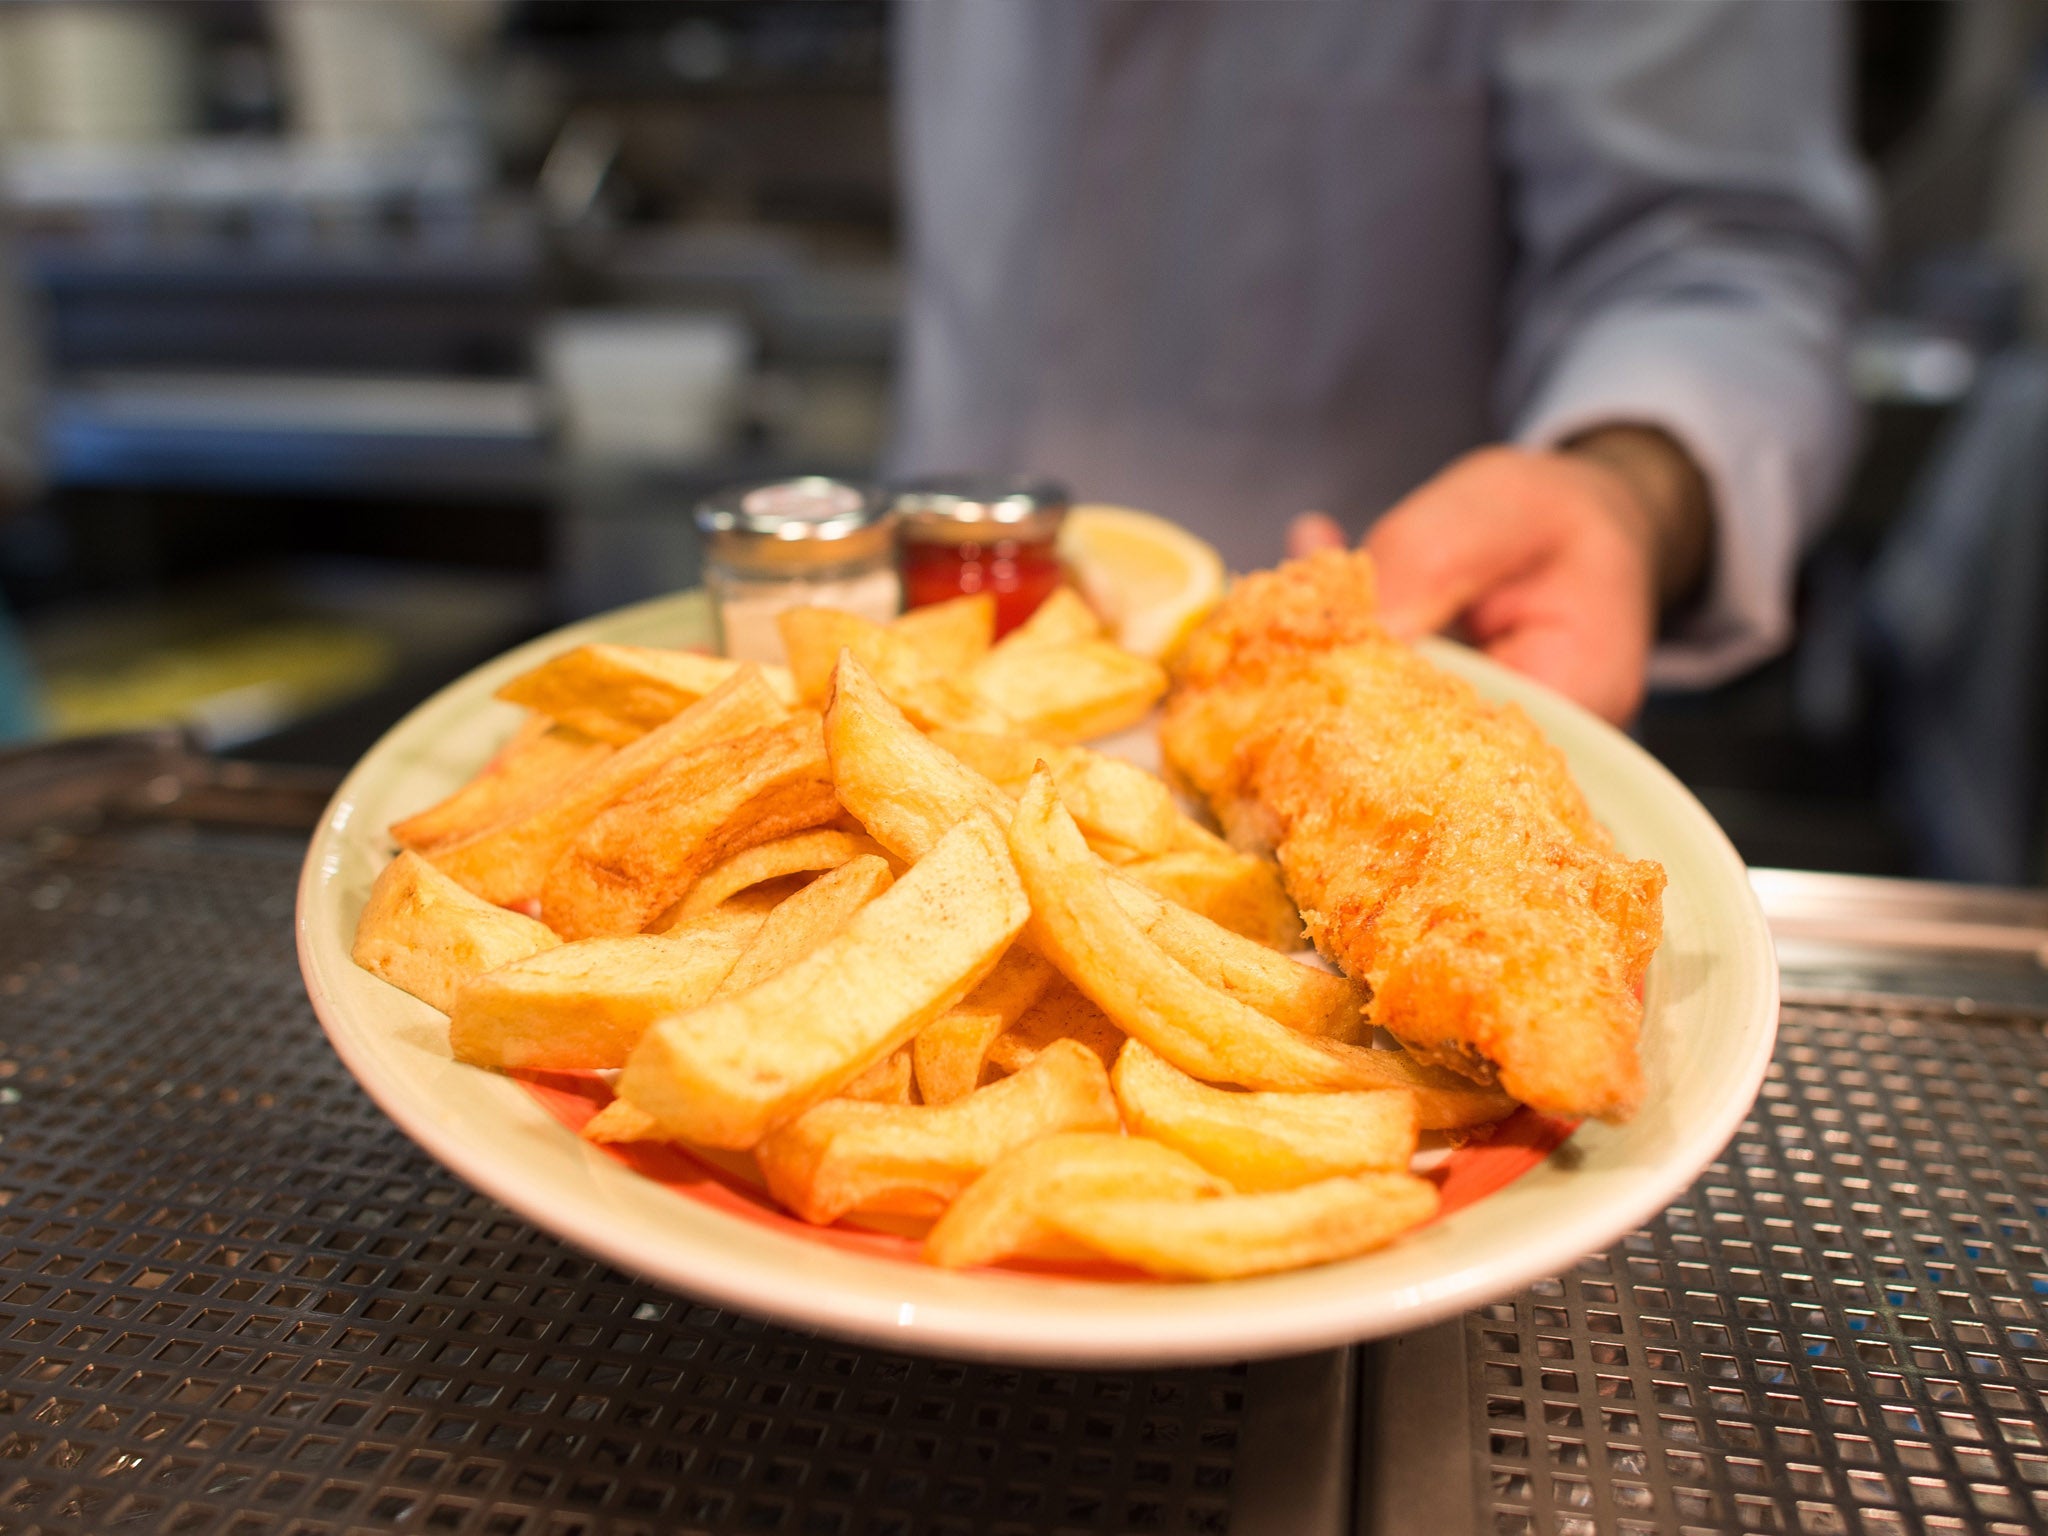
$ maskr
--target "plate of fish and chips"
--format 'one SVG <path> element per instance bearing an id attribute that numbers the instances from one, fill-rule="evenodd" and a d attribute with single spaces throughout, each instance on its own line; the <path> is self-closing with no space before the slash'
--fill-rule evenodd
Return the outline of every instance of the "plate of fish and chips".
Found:
<path id="1" fill-rule="evenodd" d="M 1641 1224 L 1683 1190 L 1735 1132 L 1762 1082 L 1776 1026 L 1776 960 L 1739 857 L 1694 797 L 1628 738 L 1533 683 L 1445 641 L 1410 649 L 1377 636 L 1363 561 L 1330 559 L 1244 580 L 1165 672 L 1121 649 L 1071 593 L 993 644 L 985 603 L 917 610 L 887 627 L 818 609 L 785 616 L 788 668 L 743 667 L 706 653 L 711 618 L 701 593 L 655 601 L 566 628 L 487 663 L 401 720 L 344 780 L 308 850 L 297 904 L 300 962 L 315 1009 L 344 1064 L 402 1130 L 467 1182 L 575 1246 L 684 1292 L 794 1325 L 902 1349 L 1031 1363 L 1162 1365 L 1293 1352 L 1412 1330 L 1551 1275 Z"/>

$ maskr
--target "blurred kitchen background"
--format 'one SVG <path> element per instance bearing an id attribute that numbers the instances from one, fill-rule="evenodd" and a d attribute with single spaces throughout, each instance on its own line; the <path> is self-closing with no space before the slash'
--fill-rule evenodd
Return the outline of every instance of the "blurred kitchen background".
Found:
<path id="1" fill-rule="evenodd" d="M 708 487 L 799 470 L 867 477 L 886 439 L 897 302 L 887 6 L 879 0 L 433 0 L 197 0 L 140 4 L 0 3 L 0 194 L 11 213 L 16 319 L 39 361 L 1 384 L 41 465 L 33 487 L 14 474 L 13 514 L 0 516 L 0 595 L 26 640 L 50 733 L 79 734 L 181 720 L 216 750 L 283 761 L 348 763 L 409 704 L 496 651 L 566 619 L 696 582 L 689 507 Z M 1885 0 L 1856 7 L 1857 134 L 1883 180 L 1889 242 L 1854 362 L 1870 417 L 1863 458 L 1836 523 L 1806 565 L 1799 644 L 1789 656 L 1712 695 L 1654 701 L 1641 737 L 1702 795 L 1752 862 L 2034 884 L 2048 859 L 2048 100 L 2048 6 L 2016 0 Z"/>

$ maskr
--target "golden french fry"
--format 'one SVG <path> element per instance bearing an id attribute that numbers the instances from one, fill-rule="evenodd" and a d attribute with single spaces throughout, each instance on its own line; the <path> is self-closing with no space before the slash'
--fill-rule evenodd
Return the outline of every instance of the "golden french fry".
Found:
<path id="1" fill-rule="evenodd" d="M 568 651 L 501 686 L 495 697 L 534 710 L 600 741 L 620 747 L 667 721 L 735 676 L 744 663 L 687 651 L 609 644 L 589 644 Z M 795 703 L 793 684 L 782 668 L 763 667 L 763 678 L 784 702 Z"/>
<path id="2" fill-rule="evenodd" d="M 1056 978 L 1054 968 L 1039 955 L 1020 945 L 1013 945 L 962 1003 L 962 1007 L 993 1011 L 1012 1023 L 1037 1002 Z"/>
<path id="3" fill-rule="evenodd" d="M 796 873 L 820 872 L 835 869 L 861 854 L 881 854 L 881 847 L 865 835 L 834 828 L 821 828 L 751 847 L 703 873 L 673 909 L 680 921 L 710 910 L 741 891 L 761 883 Z"/>
<path id="4" fill-rule="evenodd" d="M 464 981 L 560 944 L 558 936 L 542 924 L 479 899 L 414 852 L 402 851 L 380 874 L 359 917 L 351 954 L 356 964 L 445 1013 Z"/>
<path id="5" fill-rule="evenodd" d="M 1403 1090 L 1300 1094 L 1228 1092 L 1198 1083 L 1135 1040 L 1128 1040 L 1118 1057 L 1111 1077 L 1126 1124 L 1132 1132 L 1177 1149 L 1244 1192 L 1291 1188 L 1341 1174 L 1406 1170 L 1418 1144 L 1418 1111 L 1413 1094 Z"/>
<path id="6" fill-rule="evenodd" d="M 908 1106 L 916 1102 L 914 1071 L 910 1049 L 905 1045 L 883 1059 L 839 1091 L 838 1099 L 888 1105 Z"/>
<path id="7" fill-rule="evenodd" d="M 1075 589 L 1062 585 L 1054 590 L 1024 622 L 998 642 L 998 646 L 1012 651 L 1065 644 L 1101 638 L 1105 632 L 1099 618 Z"/>
<path id="8" fill-rule="evenodd" d="M 969 687 L 1021 730 L 1067 744 L 1105 735 L 1141 721 L 1166 691 L 1167 677 L 1157 662 L 1128 653 L 1107 640 L 1088 640 L 1013 649 L 999 643 L 968 675 Z"/>
<path id="9" fill-rule="evenodd" d="M 988 652 L 994 639 L 995 599 L 990 593 L 976 593 L 909 610 L 891 621 L 889 628 L 908 643 L 927 674 L 938 676 L 956 676 L 963 673 Z M 831 660 L 836 665 L 836 650 Z"/>
<path id="10" fill-rule="evenodd" d="M 1061 750 L 1056 744 L 1014 732 L 992 732 L 939 729 L 928 732 L 930 741 L 1013 797 L 1021 791 L 1039 760 L 1050 760 L 1050 755 Z"/>
<path id="11" fill-rule="evenodd" d="M 1108 865 L 1119 867 L 1149 856 L 1114 840 L 1087 834 L 1084 829 L 1084 837 L 1091 851 L 1095 853 Z"/>
<path id="12" fill-rule="evenodd" d="M 670 761 L 718 741 L 738 737 L 788 719 L 788 712 L 764 680 L 759 669 L 749 666 L 666 723 L 576 774 L 545 799 L 524 812 L 461 841 L 437 846 L 431 855 L 436 867 L 487 901 L 500 905 L 515 905 L 539 899 L 548 872 L 584 827 L 610 804 L 645 783 Z"/>
<path id="13" fill-rule="evenodd" d="M 1106 1067 L 1114 1061 L 1127 1036 L 1105 1012 L 1064 978 L 1060 977 L 1009 1029 L 989 1044 L 985 1057 L 989 1065 L 1005 1073 L 1021 1070 L 1054 1041 L 1067 1039 L 1090 1050 Z"/>
<path id="14" fill-rule="evenodd" d="M 1030 933 L 1034 946 L 1122 1028 L 1178 1067 L 1202 1080 L 1282 1091 L 1333 1091 L 1401 1086 L 1417 1088 L 1427 1127 L 1432 1106 L 1426 1087 L 1448 1096 L 1465 1110 L 1505 1103 L 1504 1097 L 1437 1069 L 1421 1068 L 1402 1052 L 1378 1051 L 1291 1031 L 1221 990 L 1210 986 L 1170 958 L 1129 916 L 1110 889 L 1112 877 L 1090 852 L 1057 798 L 1049 772 L 1034 774 L 1008 832 L 1011 853 L 1034 910 Z"/>
<path id="15" fill-rule="evenodd" d="M 1012 1023 L 994 1010 L 973 1007 L 969 1001 L 947 1011 L 920 1030 L 912 1044 L 912 1059 L 920 1096 L 927 1106 L 955 1102 L 973 1092 L 981 1083 L 989 1047 Z"/>
<path id="16" fill-rule="evenodd" d="M 651 1141 L 664 1141 L 668 1139 L 654 1119 L 625 1098 L 615 1097 L 588 1120 L 581 1129 L 582 1137 L 596 1144 L 621 1144 Z"/>
<path id="17" fill-rule="evenodd" d="M 1368 1059 L 1358 1076 L 1369 1080 L 1352 1085 L 1356 1087 L 1405 1089 L 1415 1096 L 1421 1129 L 1427 1131 L 1459 1131 L 1496 1122 L 1515 1112 L 1518 1103 L 1498 1087 L 1479 1084 L 1449 1069 L 1423 1063 L 1404 1049 L 1371 1049 L 1361 1052 Z"/>
<path id="18" fill-rule="evenodd" d="M 824 608 L 797 608 L 776 616 L 796 681 L 807 701 L 821 702 L 830 690 L 831 676 L 841 649 L 858 657 L 885 694 L 920 728 L 942 726 L 971 729 L 1003 729 L 1009 722 L 954 675 L 930 670 L 910 636 L 858 616 Z"/>
<path id="19" fill-rule="evenodd" d="M 653 1117 L 624 1097 L 615 1097 L 585 1124 L 580 1135 L 600 1145 L 667 1140 L 671 1139 Z M 908 1047 L 903 1047 L 876 1064 L 841 1090 L 839 1098 L 883 1104 L 913 1104 L 913 1071 Z"/>
<path id="20" fill-rule="evenodd" d="M 920 1095 L 926 1104 L 942 1104 L 965 1096 L 980 1084 L 988 1046 L 1037 1002 L 1055 976 L 1050 964 L 1022 946 L 1013 945 L 990 973 L 960 1005 L 927 1025 L 913 1041 L 913 1058 Z"/>
<path id="21" fill-rule="evenodd" d="M 1283 952 L 1303 947 L 1303 931 L 1299 914 L 1281 882 L 1277 866 L 1269 860 L 1220 845 L 1212 850 L 1187 849 L 1139 859 L 1120 865 L 1123 875 L 1177 904 L 1202 915 L 1236 933 Z"/>
<path id="22" fill-rule="evenodd" d="M 536 714 L 525 720 L 503 748 L 475 777 L 441 802 L 391 825 L 389 835 L 402 847 L 424 853 L 474 835 L 531 809 L 583 770 L 613 752 L 610 746 Z"/>
<path id="23" fill-rule="evenodd" d="M 1082 748 L 1068 747 L 1049 761 L 1062 799 L 1086 836 L 1110 840 L 1142 854 L 1168 854 L 1182 846 L 1191 825 L 1163 781 L 1130 763 Z"/>
<path id="24" fill-rule="evenodd" d="M 681 913 L 682 902 L 677 903 L 642 931 L 659 935 L 671 935 L 704 927 L 738 927 L 746 938 L 750 938 L 770 912 L 785 899 L 809 883 L 809 875 L 797 874 L 764 881 L 737 892 L 709 910 L 686 916 Z"/>
<path id="25" fill-rule="evenodd" d="M 1440 1204 L 1435 1184 L 1405 1173 L 1374 1173 L 1323 1180 L 1284 1191 L 1225 1195 L 1195 1200 L 1109 1197 L 1073 1200 L 1050 1210 L 1050 1222 L 1063 1233 L 1095 1251 L 1168 1278 L 1227 1279 L 1334 1261 L 1376 1249 L 1434 1216 Z"/>
<path id="26" fill-rule="evenodd" d="M 717 742 L 672 760 L 589 822 L 548 872 L 542 891 L 542 915 L 565 938 L 638 932 L 681 897 L 701 871 L 749 847 L 828 823 L 839 814 L 817 716 L 804 714 L 744 737 Z"/>
<path id="27" fill-rule="evenodd" d="M 789 967 L 836 936 L 862 907 L 884 892 L 892 881 L 887 862 L 878 856 L 864 854 L 792 894 L 775 908 L 711 995 L 724 998 L 747 990 Z"/>
<path id="28" fill-rule="evenodd" d="M 842 1088 L 959 1001 L 982 979 L 1028 920 L 1030 909 L 995 825 L 976 815 L 952 830 L 885 893 L 862 909 L 835 939 L 750 990 L 655 1024 L 643 1037 L 620 1079 L 620 1092 L 653 1115 L 673 1136 L 711 1146 L 744 1148 Z"/>
<path id="29" fill-rule="evenodd" d="M 1296 1032 L 1359 1044 L 1370 1042 L 1373 1030 L 1365 1015 L 1366 992 L 1346 978 L 1300 963 L 1124 878 L 1111 878 L 1108 888 L 1127 914 L 1166 954 L 1202 981 L 1225 992 Z"/>
<path id="30" fill-rule="evenodd" d="M 948 830 L 978 810 L 1005 826 L 1013 804 L 1002 791 L 918 732 L 851 652 L 841 652 L 825 717 L 825 741 L 840 802 L 886 850 L 902 860 L 917 860 L 933 847 Z"/>
<path id="31" fill-rule="evenodd" d="M 652 1020 L 700 1005 L 711 997 L 746 949 L 747 941 L 733 932 L 708 929 L 680 937 L 637 935 L 583 940 L 550 948 L 474 978 L 457 990 L 450 1007 L 450 1048 L 456 1059 L 491 1068 L 559 1071 L 619 1068 Z"/>
<path id="32" fill-rule="evenodd" d="M 845 1087 L 836 1098 L 825 1102 L 856 1101 L 888 1105 L 910 1105 L 915 1103 L 913 1075 L 907 1047 L 891 1054 Z M 657 1121 L 624 1098 L 615 1098 L 583 1125 L 581 1135 L 594 1142 L 608 1144 L 670 1140 Z"/>
<path id="33" fill-rule="evenodd" d="M 942 730 L 931 733 L 934 742 L 1011 794 L 1020 793 L 1037 762 L 1043 761 L 1052 769 L 1062 800 L 1090 842 L 1108 841 L 1136 855 L 1164 854 L 1189 846 L 1189 837 L 1202 831 L 1184 815 L 1163 781 L 1128 762 L 1096 752 L 1023 735 Z"/>
<path id="34" fill-rule="evenodd" d="M 1025 1071 L 944 1106 L 889 1106 L 834 1100 L 819 1105 L 761 1140 L 754 1153 L 772 1194 L 803 1219 L 823 1225 L 855 1210 L 934 1215 L 1005 1154 L 1049 1135 L 1067 1131 L 1109 1131 L 1118 1125 L 1116 1104 L 1100 1061 L 1073 1042 L 1054 1042 Z"/>
<path id="35" fill-rule="evenodd" d="M 830 694 L 832 674 L 842 650 L 850 650 L 872 670 L 872 658 L 884 649 L 884 626 L 862 616 L 830 608 L 808 607 L 787 610 L 777 616 L 777 626 L 782 636 L 792 678 L 801 699 L 816 706 Z"/>
<path id="36" fill-rule="evenodd" d="M 1014 1257 L 1067 1257 L 1075 1250 L 1051 1223 L 1050 1214 L 1072 1203 L 1110 1197 L 1188 1200 L 1229 1194 L 1229 1185 L 1185 1156 L 1155 1142 L 1114 1134 L 1071 1132 L 1040 1139 L 997 1162 L 957 1198 L 926 1236 L 924 1257 L 947 1269 L 983 1265 Z"/>

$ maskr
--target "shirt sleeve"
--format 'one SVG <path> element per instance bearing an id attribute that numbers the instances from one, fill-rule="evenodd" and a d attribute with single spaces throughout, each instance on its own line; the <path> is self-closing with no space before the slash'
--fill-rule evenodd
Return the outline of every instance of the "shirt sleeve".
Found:
<path id="1" fill-rule="evenodd" d="M 1843 21 L 1837 4 L 1702 0 L 1621 5 L 1563 0 L 1502 7 L 1496 61 L 1501 142 L 1517 250 L 1497 405 L 1513 437 L 1530 446 L 1552 446 L 1594 426 L 1629 422 L 1662 428 L 1691 453 L 1712 493 L 1717 528 L 1704 596 L 1670 621 L 1650 666 L 1653 685 L 1710 685 L 1780 649 L 1789 638 L 1792 581 L 1800 548 L 1828 513 L 1855 440 L 1855 412 L 1847 385 L 1846 338 L 1871 227 L 1869 187 L 1843 133 Z"/>

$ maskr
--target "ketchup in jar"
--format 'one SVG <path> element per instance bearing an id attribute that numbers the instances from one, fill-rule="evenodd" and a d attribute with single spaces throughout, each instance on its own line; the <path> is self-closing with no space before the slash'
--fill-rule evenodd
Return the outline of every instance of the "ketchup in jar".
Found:
<path id="1" fill-rule="evenodd" d="M 1070 500 L 1064 487 L 1052 482 L 943 477 L 910 482 L 898 488 L 892 506 L 898 517 L 899 553 L 906 609 L 984 592 L 994 596 L 998 638 L 1023 622 L 1063 581 L 1055 540 Z"/>

